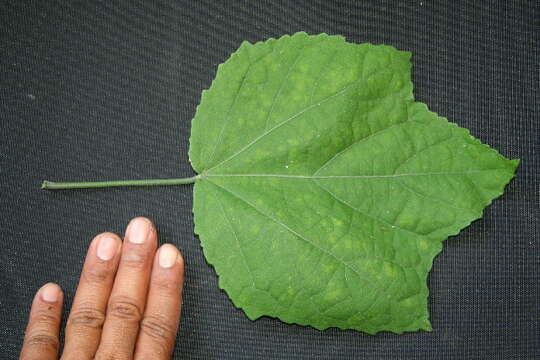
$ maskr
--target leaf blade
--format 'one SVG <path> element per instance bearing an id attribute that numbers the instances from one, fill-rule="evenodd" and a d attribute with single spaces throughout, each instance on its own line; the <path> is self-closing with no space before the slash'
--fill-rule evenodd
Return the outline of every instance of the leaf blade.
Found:
<path id="1" fill-rule="evenodd" d="M 441 242 L 481 216 L 483 208 L 500 195 L 513 176 L 519 161 L 509 160 L 470 136 L 467 131 L 430 112 L 424 104 L 414 102 L 410 77 L 410 53 L 397 51 L 393 47 L 349 44 L 340 37 L 299 34 L 253 45 L 245 43 L 218 72 L 212 87 L 204 94 L 194 119 L 189 158 L 202 179 L 195 184 L 194 197 L 195 231 L 199 234 L 206 257 L 220 277 L 220 286 L 251 320 L 267 314 L 287 322 L 323 329 L 333 326 L 367 332 L 431 330 L 427 305 L 428 291 L 426 281 L 433 259 L 441 251 Z M 236 93 L 226 89 L 237 87 Z"/>

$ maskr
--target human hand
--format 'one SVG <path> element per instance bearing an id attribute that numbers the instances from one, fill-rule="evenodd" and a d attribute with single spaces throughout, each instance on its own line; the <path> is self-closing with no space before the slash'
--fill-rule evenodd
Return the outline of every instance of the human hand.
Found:
<path id="1" fill-rule="evenodd" d="M 90 245 L 65 330 L 65 343 L 61 360 L 78 359 L 170 359 L 176 338 L 180 316 L 182 291 L 184 275 L 184 263 L 181 254 L 173 245 L 166 244 L 157 249 L 157 231 L 150 220 L 140 217 L 132 220 L 127 227 L 124 242 L 114 233 L 103 233 L 95 237 Z M 50 360 L 58 358 L 59 332 L 63 299 L 63 293 L 58 285 L 50 283 L 43 286 L 34 297 L 20 358 L 25 360 L 34 359 Z"/>

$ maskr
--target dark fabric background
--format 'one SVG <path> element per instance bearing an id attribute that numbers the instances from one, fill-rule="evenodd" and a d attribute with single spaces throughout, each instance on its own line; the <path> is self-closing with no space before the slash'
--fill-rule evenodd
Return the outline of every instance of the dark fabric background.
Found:
<path id="1" fill-rule="evenodd" d="M 183 318 L 174 356 L 180 359 L 540 359 L 539 220 L 540 8 L 539 1 L 376 1 L 134 1 L 81 2 L 63 1 L 0 1 L 0 200 L 0 358 L 15 359 L 20 348 L 32 296 L 43 283 L 55 280 L 66 292 L 68 311 L 87 246 L 94 235 L 105 230 L 122 234 L 129 219 L 139 215 L 151 217 L 160 229 L 161 242 L 171 242 L 182 248 L 187 264 Z M 375 336 L 333 329 L 322 331 L 286 324 L 268 317 L 252 322 L 218 289 L 216 275 L 204 258 L 197 238 L 193 235 L 191 186 L 49 192 L 40 190 L 41 180 L 91 180 L 184 177 L 193 175 L 187 155 L 191 121 L 202 90 L 208 88 L 218 66 L 245 40 L 258 41 L 303 30 L 312 33 L 342 34 L 351 42 L 385 43 L 413 52 L 415 96 L 435 111 L 462 126 L 509 158 L 522 158 L 522 165 L 503 196 L 486 209 L 484 217 L 445 243 L 444 250 L 436 259 L 429 279 L 431 320 L 435 331 L 396 335 L 384 332 Z"/>

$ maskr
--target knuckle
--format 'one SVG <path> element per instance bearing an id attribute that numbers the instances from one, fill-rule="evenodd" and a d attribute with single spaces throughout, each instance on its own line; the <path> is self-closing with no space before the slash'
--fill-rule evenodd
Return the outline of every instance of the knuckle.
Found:
<path id="1" fill-rule="evenodd" d="M 178 292 L 178 287 L 176 283 L 173 279 L 166 277 L 157 276 L 152 279 L 152 287 L 154 287 L 160 294 L 165 295 L 173 294 Z"/>
<path id="2" fill-rule="evenodd" d="M 135 301 L 125 298 L 115 298 L 117 299 L 112 299 L 109 303 L 107 315 L 108 316 L 119 318 L 124 320 L 141 322 L 142 314 L 141 310 Z"/>
<path id="3" fill-rule="evenodd" d="M 124 254 L 121 259 L 122 265 L 130 268 L 139 269 L 145 269 L 148 263 L 149 253 L 145 249 L 141 249 L 135 248 L 137 249 L 131 249 Z"/>
<path id="4" fill-rule="evenodd" d="M 99 264 L 96 266 L 92 266 L 87 269 L 83 272 L 83 276 L 85 280 L 89 283 L 94 284 L 100 284 L 106 281 L 113 273 L 103 264 Z"/>
<path id="5" fill-rule="evenodd" d="M 169 345 L 169 342 L 176 337 L 175 331 L 174 331 L 172 326 L 166 320 L 162 318 L 157 316 L 147 315 L 143 319 L 140 325 L 140 331 L 153 338 L 165 344 L 165 345 Z"/>
<path id="6" fill-rule="evenodd" d="M 24 347 L 36 346 L 49 348 L 54 351 L 57 351 L 59 346 L 59 341 L 58 336 L 46 333 L 38 332 L 36 333 L 32 333 L 28 334 L 24 343 Z"/>
<path id="7" fill-rule="evenodd" d="M 46 310 L 42 310 L 37 312 L 34 319 L 38 324 L 55 325 L 59 322 L 59 317 L 49 311 L 51 310 L 49 307 L 48 311 Z"/>
<path id="8" fill-rule="evenodd" d="M 76 310 L 70 314 L 67 325 L 69 327 L 80 328 L 94 328 L 99 329 L 103 326 L 105 319 L 105 314 L 101 311 L 97 309 L 88 307 Z"/>

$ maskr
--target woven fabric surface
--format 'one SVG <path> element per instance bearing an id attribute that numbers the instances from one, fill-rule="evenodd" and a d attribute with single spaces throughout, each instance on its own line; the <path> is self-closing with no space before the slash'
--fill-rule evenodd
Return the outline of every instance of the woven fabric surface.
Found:
<path id="1" fill-rule="evenodd" d="M 97 233 L 109 230 L 122 234 L 129 219 L 141 215 L 153 219 L 159 228 L 161 242 L 170 242 L 181 248 L 187 263 L 183 315 L 174 358 L 197 359 L 540 359 L 540 231 L 539 224 L 540 164 L 540 3 L 536 1 L 211 1 L 0 1 L 0 207 L 0 359 L 14 359 L 18 356 L 33 294 L 42 284 L 54 280 L 66 291 L 65 315 L 69 311 L 88 244 Z M 192 186 L 44 192 L 39 186 L 44 179 L 61 181 L 185 177 L 193 175 L 187 155 L 190 124 L 203 89 L 209 88 L 217 67 L 245 40 L 253 42 L 296 32 L 342 34 L 351 42 L 385 43 L 413 53 L 413 78 L 416 98 L 508 157 L 523 159 L 516 177 L 506 189 L 505 194 L 485 210 L 484 217 L 444 243 L 444 251 L 436 258 L 429 279 L 429 305 L 434 332 L 371 335 L 334 329 L 323 331 L 287 324 L 268 317 L 252 322 L 218 289 L 216 272 L 204 259 L 198 238 L 193 233 Z"/>

